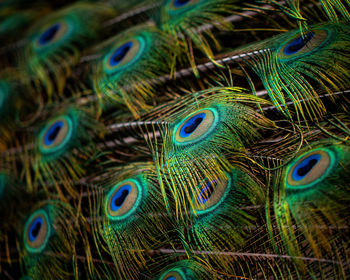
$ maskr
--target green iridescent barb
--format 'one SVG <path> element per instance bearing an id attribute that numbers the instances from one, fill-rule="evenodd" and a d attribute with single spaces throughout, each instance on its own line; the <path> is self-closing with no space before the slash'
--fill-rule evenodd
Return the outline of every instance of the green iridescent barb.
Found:
<path id="1" fill-rule="evenodd" d="M 54 93 L 62 94 L 66 78 L 70 75 L 71 68 L 79 62 L 81 50 L 98 37 L 98 31 L 101 25 L 102 21 L 111 16 L 111 10 L 98 4 L 78 3 L 62 9 L 45 17 L 32 27 L 27 33 L 26 39 L 28 40 L 28 44 L 24 48 L 19 57 L 19 63 L 33 79 L 39 80 L 51 97 Z"/>
<path id="2" fill-rule="evenodd" d="M 155 250 L 165 244 L 164 242 L 171 242 L 170 233 L 173 227 L 171 220 L 166 213 L 164 204 L 157 181 L 157 177 L 154 166 L 149 163 L 134 163 L 127 166 L 109 168 L 102 177 L 107 177 L 106 182 L 96 182 L 103 187 L 102 193 L 97 193 L 96 195 L 94 207 L 91 211 L 93 221 L 95 241 L 99 244 L 103 244 L 110 255 L 115 266 L 114 268 L 123 279 L 129 279 L 146 269 L 146 261 L 149 259 L 148 250 Z M 120 266 L 121 263 L 129 265 Z"/>
<path id="3" fill-rule="evenodd" d="M 305 36 L 309 28 L 308 23 L 308 18 L 304 16 L 301 9 L 303 6 L 300 2 L 300 0 L 288 0 L 283 3 L 277 1 L 271 0 L 267 0 L 266 2 L 272 5 L 284 13 L 293 20 L 296 20 L 301 32 Z M 320 4 L 324 12 L 328 18 L 330 22 L 338 23 L 342 21 L 350 21 L 350 14 L 349 12 L 350 4 L 349 0 L 320 0 Z"/>
<path id="4" fill-rule="evenodd" d="M 249 232 L 248 228 L 254 223 L 256 218 L 261 211 L 257 208 L 252 211 L 246 210 L 250 207 L 265 205 L 265 190 L 259 180 L 250 172 L 243 168 L 234 167 L 233 169 L 217 179 L 207 180 L 203 181 L 197 188 L 190 203 L 188 208 L 193 209 L 189 218 L 190 227 L 186 226 L 187 222 L 181 228 L 183 236 L 184 247 L 189 248 L 188 255 L 195 251 L 204 252 L 204 256 L 208 258 L 224 271 L 231 271 L 232 263 L 232 259 L 224 259 L 217 255 L 213 254 L 206 255 L 207 252 L 227 252 L 236 251 L 244 246 Z"/>
<path id="5" fill-rule="evenodd" d="M 75 217 L 70 207 L 58 201 L 52 200 L 40 202 L 35 209 L 26 219 L 21 228 L 23 232 L 19 233 L 22 237 L 21 246 L 21 259 L 26 267 L 27 275 L 35 279 L 40 278 L 44 278 L 48 275 L 57 279 L 60 277 L 68 277 L 72 275 L 74 263 L 75 242 L 77 241 L 77 233 L 79 229 L 70 222 Z"/>
<path id="6" fill-rule="evenodd" d="M 238 0 L 192 0 L 188 1 L 176 0 L 164 0 L 162 5 L 156 18 L 160 29 L 168 33 L 178 41 L 177 46 L 180 50 L 185 48 L 186 52 L 185 56 L 192 66 L 196 74 L 195 60 L 193 53 L 193 47 L 202 51 L 208 58 L 213 59 L 213 50 L 217 49 L 220 44 L 216 40 L 211 28 L 205 28 L 202 30 L 198 30 L 201 28 L 214 23 L 215 27 L 221 30 L 228 30 L 232 28 L 231 24 L 224 20 L 226 16 L 232 15 L 232 13 L 237 12 L 243 7 L 242 3 Z"/>
<path id="7" fill-rule="evenodd" d="M 30 26 L 31 24 L 36 18 L 41 17 L 47 15 L 48 10 L 44 8 L 42 9 L 36 9 L 20 11 L 12 11 L 11 15 L 2 16 L 0 15 L 0 37 L 2 42 L 6 45 L 16 43 L 21 40 L 24 33 Z"/>
<path id="8" fill-rule="evenodd" d="M 308 32 L 303 39 L 297 30 L 293 31 L 287 33 L 257 44 L 257 48 L 252 45 L 240 51 L 247 51 L 262 50 L 259 54 L 250 56 L 246 61 L 247 65 L 259 76 L 269 96 L 275 107 L 289 118 L 294 118 L 294 113 L 297 121 L 306 120 L 316 120 L 325 115 L 326 111 L 325 106 L 319 96 L 323 94 L 332 94 L 333 92 L 347 89 L 350 84 L 350 75 L 348 70 L 350 61 L 350 55 L 348 51 L 350 47 L 350 25 L 344 23 L 340 24 L 333 24 L 332 23 L 311 26 Z"/>
<path id="9" fill-rule="evenodd" d="M 174 45 L 171 39 L 153 26 L 147 25 L 143 25 L 129 29 L 122 33 L 112 38 L 98 46 L 96 51 L 102 57 L 92 64 L 92 69 L 91 78 L 95 90 L 99 97 L 106 99 L 106 102 L 110 102 L 126 106 L 135 117 L 139 116 L 140 111 L 150 109 L 151 100 L 157 95 L 152 85 L 153 79 L 169 73 L 171 68 L 171 61 L 168 54 L 174 50 Z"/>
<path id="10" fill-rule="evenodd" d="M 218 279 L 214 272 L 215 271 L 209 271 L 203 264 L 198 261 L 192 260 L 181 260 L 183 261 L 178 261 L 164 268 L 161 273 L 156 277 L 152 279 L 157 280 L 190 280 L 201 279 L 205 280 L 214 279 Z"/>
<path id="11" fill-rule="evenodd" d="M 27 171 L 33 170 L 34 174 L 30 182 L 35 185 L 39 182 L 44 185 L 47 181 L 51 182 L 58 188 L 60 194 L 62 194 L 60 188 L 62 187 L 68 191 L 73 196 L 77 194 L 73 187 L 74 181 L 78 181 L 85 172 L 84 165 L 85 161 L 95 157 L 98 152 L 95 141 L 102 137 L 104 130 L 103 125 L 95 119 L 92 113 L 82 108 L 69 106 L 67 107 L 53 109 L 54 113 L 53 115 L 50 110 L 46 112 L 47 119 L 38 128 L 37 133 L 33 135 L 34 139 L 35 148 L 28 147 L 27 156 L 25 160 L 28 162 Z"/>
<path id="12" fill-rule="evenodd" d="M 251 95 L 243 94 L 239 88 L 214 88 L 209 90 L 190 95 L 180 101 L 161 107 L 153 113 L 158 123 L 162 141 L 161 150 L 150 141 L 151 149 L 153 151 L 159 174 L 162 190 L 165 194 L 165 188 L 169 188 L 178 205 L 178 209 L 185 208 L 183 198 L 191 199 L 192 195 L 202 181 L 218 179 L 229 170 L 231 165 L 226 158 L 226 154 L 244 152 L 245 147 L 252 144 L 260 138 L 259 129 L 273 129 L 275 126 L 273 122 L 256 112 L 250 105 L 255 105 L 259 102 L 267 102 Z"/>
<path id="13" fill-rule="evenodd" d="M 12 236 L 8 236 L 8 232 L 13 231 L 18 225 L 17 221 L 20 219 L 21 215 L 23 215 L 32 202 L 31 199 L 32 195 L 28 193 L 26 189 L 24 184 L 18 181 L 12 176 L 10 172 L 2 170 L 0 173 L 0 218 L 2 225 L 0 233 L 0 242 L 4 241 L 12 238 Z"/>
<path id="14" fill-rule="evenodd" d="M 306 252 L 310 257 L 336 259 L 340 262 L 344 262 L 333 249 L 337 248 L 342 251 L 342 245 L 335 245 L 337 237 L 344 241 L 348 239 L 335 229 L 343 226 L 344 218 L 349 215 L 349 185 L 347 181 L 349 174 L 349 163 L 350 149 L 347 144 L 330 139 L 314 142 L 309 146 L 300 151 L 294 160 L 289 163 L 284 169 L 278 172 L 275 178 L 273 198 L 273 206 L 279 237 L 272 234 L 272 238 L 281 239 L 288 254 L 294 256 L 303 256 Z M 308 266 L 301 258 L 296 258 L 295 262 L 304 269 Z M 305 250 L 302 239 L 307 240 L 309 251 Z M 325 229 L 334 227 L 334 233 Z M 344 274 L 338 266 L 339 271 L 340 275 Z"/>

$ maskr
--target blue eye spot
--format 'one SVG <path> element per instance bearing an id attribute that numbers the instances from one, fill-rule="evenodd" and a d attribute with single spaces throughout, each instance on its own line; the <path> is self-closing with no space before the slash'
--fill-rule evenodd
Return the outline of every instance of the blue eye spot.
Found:
<path id="1" fill-rule="evenodd" d="M 125 57 L 132 47 L 133 46 L 133 42 L 127 42 L 121 46 L 115 51 L 111 57 L 109 62 L 110 64 L 110 66 L 117 66 Z"/>
<path id="2" fill-rule="evenodd" d="M 293 172 L 292 176 L 293 180 L 298 181 L 299 181 L 305 178 L 305 177 L 320 160 L 321 159 L 321 155 L 317 154 L 315 154 L 306 158 L 296 166 Z"/>
<path id="3" fill-rule="evenodd" d="M 209 182 L 204 186 L 200 192 L 198 199 L 199 204 L 205 204 L 211 197 L 214 192 L 217 185 L 217 182 L 215 181 L 211 182 Z"/>
<path id="4" fill-rule="evenodd" d="M 181 129 L 180 134 L 181 137 L 185 138 L 191 135 L 197 128 L 202 122 L 205 119 L 206 115 L 205 113 L 201 113 L 199 114 L 198 114 L 189 119 Z"/>
<path id="5" fill-rule="evenodd" d="M 180 7 L 184 6 L 190 2 L 190 0 L 174 0 L 174 6 L 176 7 Z"/>
<path id="6" fill-rule="evenodd" d="M 44 139 L 45 145 L 49 146 L 52 145 L 60 131 L 64 125 L 63 121 L 58 121 L 52 125 L 51 126 L 48 130 L 46 134 Z"/>
<path id="7" fill-rule="evenodd" d="M 60 28 L 60 24 L 58 23 L 51 26 L 43 32 L 41 36 L 39 38 L 39 45 L 44 45 L 51 42 L 53 38 L 54 38 L 56 34 L 59 30 Z"/>
<path id="8" fill-rule="evenodd" d="M 110 206 L 112 211 L 118 211 L 122 206 L 127 197 L 131 191 L 132 187 L 129 185 L 124 185 L 116 192 L 111 201 L 111 205 Z"/>
<path id="9" fill-rule="evenodd" d="M 35 218 L 31 225 L 29 229 L 29 238 L 30 242 L 34 242 L 38 236 L 38 235 L 43 224 L 43 220 L 42 217 L 39 217 Z"/>
<path id="10" fill-rule="evenodd" d="M 301 37 L 296 38 L 285 47 L 284 52 L 285 55 L 292 55 L 296 53 L 302 49 L 314 36 L 314 33 L 312 32 L 307 34 L 305 39 L 304 39 Z"/>

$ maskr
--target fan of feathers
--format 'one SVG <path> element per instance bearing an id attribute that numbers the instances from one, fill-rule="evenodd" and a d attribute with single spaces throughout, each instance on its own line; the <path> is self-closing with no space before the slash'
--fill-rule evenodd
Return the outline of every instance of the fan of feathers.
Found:
<path id="1" fill-rule="evenodd" d="M 89 1 L 1 0 L 0 8 L 0 279 L 114 279 L 133 280 L 290 279 L 350 279 L 350 0 L 111 0 Z"/>

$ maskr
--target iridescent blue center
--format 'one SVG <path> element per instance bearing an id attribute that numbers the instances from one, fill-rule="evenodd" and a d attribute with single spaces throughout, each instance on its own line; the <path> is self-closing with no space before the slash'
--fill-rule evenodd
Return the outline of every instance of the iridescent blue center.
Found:
<path id="1" fill-rule="evenodd" d="M 29 229 L 29 231 L 28 233 L 30 242 L 34 242 L 38 236 L 38 235 L 43 224 L 43 219 L 42 217 L 38 217 L 34 219 Z"/>
<path id="2" fill-rule="evenodd" d="M 64 125 L 64 122 L 62 121 L 58 121 L 53 124 L 52 124 L 45 135 L 44 141 L 45 143 L 45 145 L 49 146 L 53 144 L 57 136 Z"/>
<path id="3" fill-rule="evenodd" d="M 60 25 L 61 24 L 57 23 L 51 26 L 43 32 L 39 38 L 38 43 L 39 41 L 39 45 L 44 45 L 51 42 L 53 38 L 54 38 L 56 34 L 59 30 L 60 29 Z"/>
<path id="4" fill-rule="evenodd" d="M 117 211 L 121 208 L 127 197 L 131 191 L 132 187 L 129 185 L 125 185 L 118 189 L 118 190 L 114 195 L 112 198 L 111 203 L 111 210 L 113 211 Z"/>
<path id="5" fill-rule="evenodd" d="M 189 0 L 174 0 L 174 6 L 177 7 L 182 7 L 189 3 L 191 1 Z"/>
<path id="6" fill-rule="evenodd" d="M 215 190 L 217 183 L 217 181 L 212 181 L 214 182 L 209 182 L 204 186 L 200 192 L 198 199 L 199 204 L 205 204 L 211 197 Z"/>
<path id="7" fill-rule="evenodd" d="M 116 50 L 115 51 L 110 58 L 109 62 L 110 66 L 117 66 L 125 57 L 132 47 L 133 45 L 133 41 L 132 43 L 131 41 L 126 43 L 121 46 Z"/>
<path id="8" fill-rule="evenodd" d="M 206 115 L 205 113 L 201 113 L 192 117 L 188 120 L 186 122 L 182 127 L 180 132 L 180 136 L 183 138 L 189 137 L 197 128 L 202 122 L 205 119 Z"/>
<path id="9" fill-rule="evenodd" d="M 320 160 L 321 159 L 321 155 L 317 154 L 314 154 L 306 158 L 296 166 L 293 172 L 292 176 L 293 180 L 298 181 L 299 181 L 305 178 L 307 175 L 312 169 Z"/>
<path id="10" fill-rule="evenodd" d="M 292 55 L 298 52 L 314 37 L 314 33 L 312 32 L 310 33 L 308 33 L 304 39 L 301 37 L 296 38 L 285 47 L 284 52 L 285 55 Z"/>

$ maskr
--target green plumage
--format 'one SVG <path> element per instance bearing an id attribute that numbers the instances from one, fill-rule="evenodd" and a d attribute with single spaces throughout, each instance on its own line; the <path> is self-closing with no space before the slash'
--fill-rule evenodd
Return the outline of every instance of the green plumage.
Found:
<path id="1" fill-rule="evenodd" d="M 202 280 L 211 279 L 217 279 L 212 272 L 207 271 L 205 266 L 199 262 L 192 260 L 182 260 L 184 261 L 179 261 L 172 264 L 163 269 L 163 271 L 156 277 L 152 279 L 157 280 L 164 280 L 168 279 L 181 280 L 187 280 L 204 279 Z"/>
<path id="2" fill-rule="evenodd" d="M 111 17 L 111 11 L 102 6 L 85 3 L 77 3 L 72 5 L 47 16 L 42 19 L 29 30 L 26 35 L 27 44 L 21 52 L 18 63 L 22 69 L 26 71 L 29 76 L 36 80 L 38 84 L 42 84 L 49 95 L 62 93 L 66 78 L 70 75 L 72 67 L 78 63 L 81 56 L 82 49 L 88 44 L 92 43 L 98 37 L 98 29 L 103 20 L 107 17 Z"/>
<path id="3" fill-rule="evenodd" d="M 350 2 L 347 0 L 322 0 L 317 4 L 322 7 L 323 11 L 328 19 L 332 22 L 338 23 L 344 20 L 349 21 L 350 19 L 350 14 L 348 10 L 350 6 Z M 303 5 L 303 1 L 297 0 L 287 0 L 285 4 L 282 4 L 277 1 L 272 1 L 268 0 L 267 2 L 271 4 L 276 7 L 283 12 L 289 17 L 293 20 L 296 20 L 302 34 L 305 35 L 309 27 L 307 18 L 303 16 L 302 10 L 301 9 Z"/>
<path id="4" fill-rule="evenodd" d="M 287 254 L 294 256 L 303 256 L 305 251 L 308 257 L 336 259 L 338 263 L 334 264 L 335 276 L 342 278 L 344 273 L 338 265 L 345 261 L 346 257 L 340 255 L 333 249 L 337 247 L 339 251 L 345 250 L 347 238 L 341 230 L 349 212 L 348 206 L 349 188 L 346 178 L 348 178 L 349 172 L 348 159 L 350 150 L 347 144 L 330 139 L 312 142 L 298 153 L 296 157 L 281 170 L 279 170 L 274 182 L 273 197 L 273 206 L 275 219 L 278 226 L 278 235 L 275 240 L 281 239 Z M 307 264 L 301 259 L 294 260 L 303 270 L 307 270 Z M 318 273 L 314 271 L 309 273 Z"/>
<path id="5" fill-rule="evenodd" d="M 45 120 L 37 120 L 34 132 L 26 133 L 23 138 L 22 142 L 26 147 L 23 160 L 28 172 L 24 179 L 32 188 L 37 189 L 38 182 L 44 186 L 47 182 L 56 187 L 59 194 L 63 197 L 64 190 L 74 196 L 78 193 L 73 186 L 75 181 L 77 181 L 85 174 L 85 170 L 84 166 L 85 162 L 93 160 L 98 154 L 95 141 L 103 137 L 104 129 L 103 124 L 98 122 L 93 112 L 82 108 L 70 106 L 62 107 L 46 107 Z M 15 161 L 17 157 L 12 157 L 10 161 Z"/>
<path id="6" fill-rule="evenodd" d="M 100 56 L 91 66 L 92 70 L 91 77 L 94 88 L 102 103 L 107 103 L 118 104 L 122 107 L 126 107 L 137 118 L 142 110 L 150 110 L 152 103 L 151 101 L 157 94 L 152 85 L 153 79 L 166 74 L 170 72 L 172 62 L 169 59 L 169 53 L 173 51 L 174 45 L 171 38 L 151 25 L 141 25 L 127 30 L 121 33 L 98 46 L 98 47 L 92 51 Z"/>
<path id="7" fill-rule="evenodd" d="M 295 119 L 298 122 L 311 119 L 316 120 L 325 115 L 326 109 L 322 101 L 319 96 L 323 94 L 331 94 L 336 91 L 340 91 L 346 89 L 350 83 L 348 70 L 349 64 L 349 55 L 348 51 L 350 41 L 348 24 L 326 24 L 311 26 L 306 39 L 302 39 L 298 31 L 292 31 L 263 42 L 259 42 L 256 47 L 253 45 L 242 51 L 247 52 L 258 50 L 262 52 L 250 56 L 246 61 L 247 65 L 258 75 L 275 107 L 289 118 Z"/>
<path id="8" fill-rule="evenodd" d="M 217 28 L 223 30 L 228 30 L 232 28 L 231 24 L 224 19 L 227 15 L 241 11 L 243 4 L 236 0 L 192 0 L 188 1 L 170 0 L 163 0 L 163 3 L 156 18 L 160 29 L 168 33 L 176 39 L 178 49 L 186 49 L 186 57 L 195 71 L 196 73 L 195 60 L 193 53 L 194 49 L 198 49 L 204 53 L 208 58 L 213 59 L 213 49 L 216 50 L 218 48 L 219 44 L 213 35 L 210 25 L 213 24 Z M 179 60 L 184 60 L 181 56 Z M 209 28 L 205 27 L 209 24 Z M 200 29 L 204 26 L 203 30 Z"/>
<path id="9" fill-rule="evenodd" d="M 271 129 L 275 127 L 274 123 L 256 112 L 249 106 L 263 101 L 251 95 L 244 95 L 239 88 L 215 88 L 193 94 L 177 103 L 172 103 L 155 110 L 152 115 L 163 117 L 152 120 L 158 123 L 162 141 L 160 148 L 156 142 L 150 143 L 159 174 L 163 193 L 168 188 L 175 199 L 176 197 L 177 209 L 184 207 L 184 199 L 191 199 L 193 194 L 200 183 L 206 180 L 218 179 L 231 169 L 231 165 L 225 156 L 230 153 L 235 153 L 239 156 L 243 157 L 244 148 L 260 138 L 259 129 Z"/>
<path id="10" fill-rule="evenodd" d="M 165 206 L 158 186 L 156 173 L 153 165 L 149 163 L 134 163 L 123 168 L 111 168 L 100 178 L 105 178 L 103 182 L 97 182 L 103 188 L 96 194 L 91 215 L 95 232 L 95 242 L 109 253 L 114 264 L 114 269 L 121 279 L 136 278 L 147 268 L 146 264 L 149 259 L 147 252 L 149 250 L 154 250 L 169 242 L 169 232 L 171 229 L 171 220 L 165 212 Z"/>
<path id="11" fill-rule="evenodd" d="M 74 215 L 70 207 L 58 201 L 51 200 L 40 202 L 23 222 L 22 227 L 19 227 L 21 239 L 20 247 L 21 251 L 20 256 L 26 268 L 28 275 L 34 279 L 41 278 L 45 279 L 52 278 L 68 277 L 72 275 L 71 271 L 73 271 L 72 266 L 75 262 L 74 251 L 75 242 L 77 241 L 77 227 L 73 225 L 73 221 Z"/>
<path id="12" fill-rule="evenodd" d="M 134 280 L 285 279 L 348 279 L 350 274 L 349 256 L 349 165 L 350 109 L 348 97 L 350 84 L 349 0 L 294 1 L 184 0 L 149 0 L 49 1 L 2 0 L 0 4 L 0 66 L 0 174 L 0 279 L 123 279 Z"/>
<path id="13" fill-rule="evenodd" d="M 231 273 L 232 259 L 225 259 L 220 257 L 220 254 L 239 250 L 245 243 L 245 239 L 249 234 L 249 227 L 253 225 L 261 212 L 255 207 L 265 203 L 265 190 L 260 181 L 251 174 L 248 170 L 241 167 L 235 167 L 225 174 L 225 175 L 211 181 L 206 180 L 199 185 L 189 202 L 192 206 L 188 206 L 189 209 L 194 208 L 189 215 L 189 227 L 186 222 L 179 229 L 183 237 L 184 247 L 188 249 L 189 256 L 195 252 L 200 252 L 227 273 Z M 218 252 L 219 255 L 213 254 L 209 252 Z M 249 209 L 254 207 L 254 212 Z"/>

